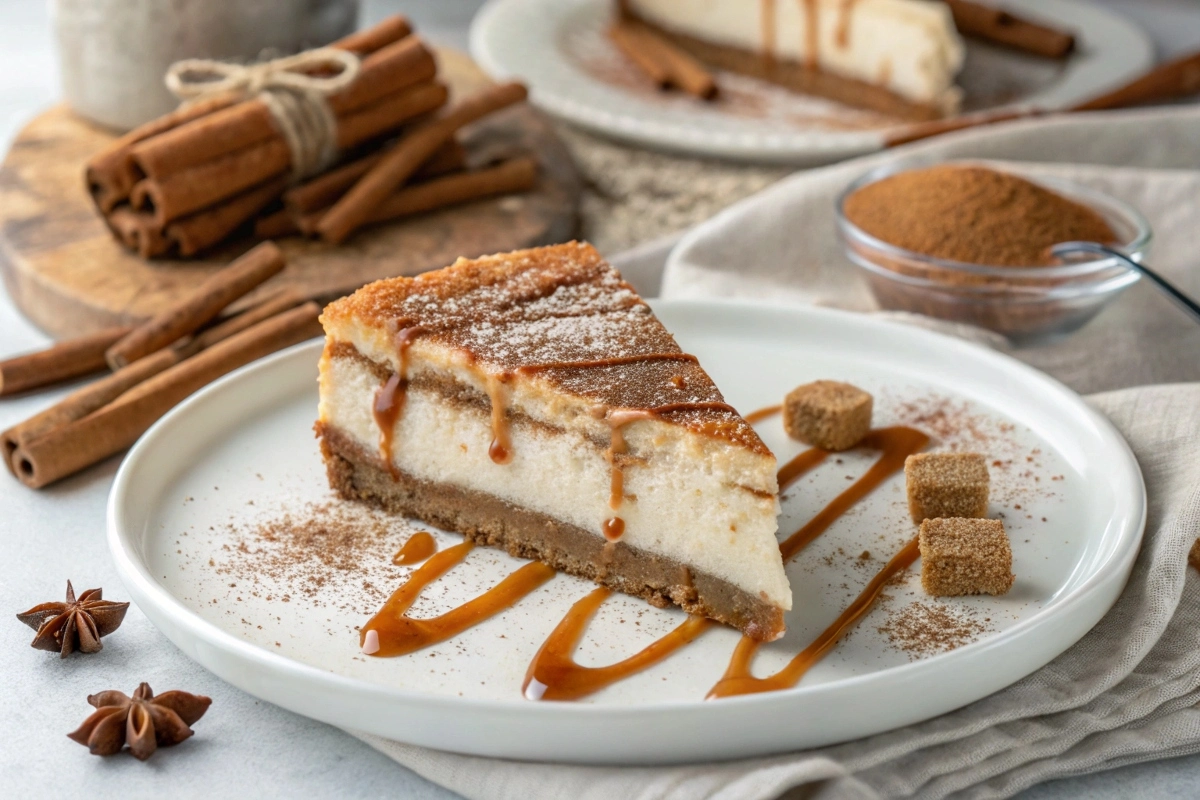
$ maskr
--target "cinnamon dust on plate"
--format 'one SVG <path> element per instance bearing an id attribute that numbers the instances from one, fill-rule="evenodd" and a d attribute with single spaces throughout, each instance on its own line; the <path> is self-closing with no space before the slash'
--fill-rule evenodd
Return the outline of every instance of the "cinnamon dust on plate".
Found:
<path id="1" fill-rule="evenodd" d="M 848 220 L 868 234 L 891 245 L 935 258 L 977 265 L 1022 267 L 1049 266 L 1057 263 L 1049 251 L 1053 245 L 1068 241 L 1114 242 L 1118 238 L 1104 218 L 1094 210 L 1016 175 L 978 166 L 940 165 L 901 172 L 862 187 L 845 199 L 844 212 Z"/>
<path id="2" fill-rule="evenodd" d="M 890 611 L 885 621 L 876 630 L 885 637 L 890 645 L 904 652 L 914 660 L 952 650 L 975 641 L 990 629 L 990 619 L 971 609 L 939 603 L 916 601 L 905 607 Z"/>

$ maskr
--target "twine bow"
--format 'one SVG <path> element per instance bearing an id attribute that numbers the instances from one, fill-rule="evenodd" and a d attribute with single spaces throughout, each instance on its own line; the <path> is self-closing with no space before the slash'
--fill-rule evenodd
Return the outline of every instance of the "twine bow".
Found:
<path id="1" fill-rule="evenodd" d="M 361 61 L 355 54 L 327 46 L 268 61 L 246 65 L 203 59 L 189 59 L 176 62 L 169 67 L 165 77 L 166 87 L 184 102 L 192 102 L 219 94 L 232 93 L 245 98 L 257 97 L 266 105 L 290 150 L 294 180 L 299 180 L 322 171 L 337 158 L 337 120 L 327 101 L 328 97 L 348 87 L 358 76 Z"/>

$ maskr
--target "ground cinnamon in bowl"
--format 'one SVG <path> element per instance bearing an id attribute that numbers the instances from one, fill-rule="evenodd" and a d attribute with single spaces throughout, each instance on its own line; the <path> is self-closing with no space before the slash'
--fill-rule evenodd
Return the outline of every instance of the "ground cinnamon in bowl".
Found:
<path id="1" fill-rule="evenodd" d="M 1094 210 L 1016 175 L 978 166 L 942 165 L 902 172 L 861 187 L 846 198 L 843 209 L 846 218 L 864 232 L 891 245 L 944 260 L 980 265 L 1022 267 L 1055 265 L 1049 250 L 1055 244 L 1067 241 L 1116 242 L 1118 238 L 1106 220 Z"/>
<path id="2" fill-rule="evenodd" d="M 1152 233 L 1139 211 L 1113 197 L 1069 181 L 1046 179 L 1035 182 L 975 163 L 951 163 L 896 172 L 894 166 L 863 175 L 842 193 L 835 206 L 837 226 L 847 258 L 859 268 L 879 306 L 983 327 L 1007 336 L 1014 345 L 1043 343 L 1077 330 L 1136 280 L 1138 275 L 1111 257 L 1062 264 L 1051 256 L 1050 247 L 1063 241 L 1086 240 L 1115 245 L 1136 260 L 1144 257 Z"/>

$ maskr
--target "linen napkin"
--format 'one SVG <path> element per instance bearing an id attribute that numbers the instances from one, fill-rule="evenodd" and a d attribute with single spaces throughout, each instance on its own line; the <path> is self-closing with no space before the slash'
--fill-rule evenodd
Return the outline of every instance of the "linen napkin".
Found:
<path id="1" fill-rule="evenodd" d="M 436 752 L 360 733 L 356 736 L 427 778 L 470 798 L 595 798 L 769 800 L 783 795 L 828 798 L 925 797 L 1006 797 L 1041 781 L 1200 750 L 1200 579 L 1186 568 L 1186 554 L 1200 527 L 1200 384 L 1175 384 L 1111 391 L 1088 398 L 1128 439 L 1146 479 L 1149 505 L 1145 540 L 1126 589 L 1109 614 L 1083 639 L 1047 666 L 1001 692 L 934 720 L 846 744 L 769 758 L 686 766 L 618 768 L 517 762 Z M 1200 289 L 1200 270 L 1190 267 L 1200 239 L 1196 205 L 1200 188 L 1200 108 L 1183 107 L 1023 122 L 966 132 L 794 176 L 733 207 L 686 235 L 669 259 L 662 284 L 664 296 L 750 296 L 769 302 L 809 302 L 877 313 L 876 306 L 836 243 L 832 200 L 855 176 L 895 158 L 932 162 L 954 158 L 1005 159 L 1009 168 L 1079 180 L 1127 200 L 1143 210 L 1157 234 L 1150 262 L 1193 293 Z M 1141 284 L 1128 291 L 1085 330 L 1057 345 L 1012 351 L 1016 355 L 1084 392 L 1149 383 L 1200 379 L 1200 328 Z M 902 314 L 904 320 L 1004 346 L 1003 342 L 975 330 Z"/>

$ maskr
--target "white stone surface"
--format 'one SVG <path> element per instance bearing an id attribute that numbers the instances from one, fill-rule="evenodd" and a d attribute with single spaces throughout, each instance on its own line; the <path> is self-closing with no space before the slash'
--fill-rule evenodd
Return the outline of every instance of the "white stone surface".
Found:
<path id="1" fill-rule="evenodd" d="M 27 647 L 33 632 L 12 618 L 0 627 L 0 669 L 6 690 L 0 694 L 0 722 L 10 734 L 0 746 L 0 797 L 51 797 L 86 794 L 94 799 L 140 797 L 162 792 L 176 797 L 351 797 L 384 796 L 442 800 L 456 796 L 429 783 L 338 730 L 264 704 L 204 672 L 170 645 L 134 607 L 119 632 L 106 640 L 102 655 L 65 659 Z M 41 601 L 60 598 L 69 577 L 79 590 L 101 585 L 111 599 L 122 599 L 124 593 L 111 565 L 104 539 L 104 501 L 118 462 L 114 459 L 48 490 L 33 494 L 0 473 L 0 608 L 15 613 Z M 159 691 L 178 689 L 209 695 L 215 700 L 193 739 L 142 764 L 129 756 L 98 759 L 64 737 L 88 715 L 87 694 L 112 687 L 129 692 L 143 679 Z M 31 0 L 0 0 L 0 146 L 4 146 L 25 120 L 58 97 L 58 83 L 45 4 Z M 1168 798 L 1200 795 L 1200 755 L 1046 784 L 1023 794 L 1030 800 L 1069 798 Z M 1189 0 L 1104 0 L 1104 4 L 1127 13 L 1151 30 L 1165 57 L 1200 45 L 1200 6 Z M 438 41 L 464 48 L 467 26 L 479 0 L 369 0 L 364 4 L 363 22 L 371 22 L 396 9 L 409 13 L 423 32 Z M 6 297 L 0 297 L 0 357 L 42 346 L 47 339 L 19 316 Z M 0 400 L 0 427 L 6 427 L 52 402 L 55 394 Z M 554 786 L 546 786 L 544 796 L 555 797 Z"/>

